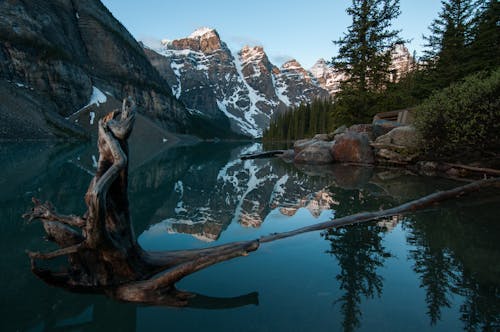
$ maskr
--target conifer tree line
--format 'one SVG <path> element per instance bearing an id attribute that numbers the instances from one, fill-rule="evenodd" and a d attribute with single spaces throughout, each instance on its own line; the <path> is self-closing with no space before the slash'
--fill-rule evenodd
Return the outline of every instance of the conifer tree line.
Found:
<path id="1" fill-rule="evenodd" d="M 264 132 L 264 137 L 269 140 L 295 140 L 306 137 L 311 137 L 318 133 L 323 133 L 331 131 L 334 125 L 331 118 L 333 104 L 330 99 L 317 99 L 308 104 L 302 104 L 297 107 L 292 108 L 287 112 L 276 115 L 271 122 L 270 127 Z"/>
<path id="2" fill-rule="evenodd" d="M 338 126 L 359 123 L 370 123 L 375 113 L 418 106 L 432 95 L 452 85 L 460 82 L 468 76 L 480 72 L 487 75 L 500 67 L 500 2 L 496 0 L 442 0 L 440 13 L 431 24 L 427 33 L 423 32 L 426 43 L 424 53 L 417 63 L 415 69 L 397 82 L 389 81 L 390 50 L 397 45 L 405 42 L 399 36 L 399 31 L 392 28 L 392 23 L 400 14 L 399 0 L 352 0 L 351 6 L 346 10 L 353 20 L 343 37 L 334 42 L 339 48 L 338 55 L 331 60 L 330 64 L 347 73 L 348 79 L 341 83 L 341 91 L 330 100 L 314 101 L 309 105 L 292 106 L 285 114 L 276 115 L 272 120 L 269 129 L 264 132 L 264 140 L 291 140 L 309 137 L 334 130 Z M 311 125 L 310 120 L 313 112 L 313 123 L 319 113 L 326 123 Z"/>

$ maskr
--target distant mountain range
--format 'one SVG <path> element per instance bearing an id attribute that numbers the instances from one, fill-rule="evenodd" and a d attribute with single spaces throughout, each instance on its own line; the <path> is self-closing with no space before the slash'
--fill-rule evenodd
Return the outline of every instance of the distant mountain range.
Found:
<path id="1" fill-rule="evenodd" d="M 175 96 L 186 105 L 189 111 L 216 120 L 225 115 L 229 120 L 232 131 L 248 136 L 259 137 L 268 124 L 273 113 L 285 111 L 288 107 L 310 102 L 315 98 L 325 98 L 339 91 L 341 81 L 346 79 L 345 74 L 334 69 L 323 59 L 319 59 L 310 70 L 305 70 L 297 60 L 289 60 L 279 68 L 271 63 L 262 46 L 245 46 L 239 51 L 233 54 L 222 40 L 216 30 L 208 28 L 202 28 L 195 31 L 188 37 L 175 40 L 164 39 L 157 45 L 146 45 L 145 51 L 152 64 L 156 67 L 160 74 L 170 85 Z M 392 72 L 398 77 L 409 70 L 413 60 L 407 49 L 402 45 L 394 50 Z"/>
<path id="2" fill-rule="evenodd" d="M 198 29 L 186 38 L 145 46 L 135 40 L 124 27 L 99 0 L 60 0 L 55 2 L 27 0 L 22 2 L 0 1 L 0 97 L 0 139 L 50 138 L 87 136 L 95 132 L 98 117 L 116 106 L 123 97 L 131 95 L 136 100 L 145 124 L 153 123 L 158 137 L 170 137 L 181 133 L 207 138 L 259 137 L 274 113 L 286 111 L 287 107 L 309 102 L 315 98 L 325 98 L 338 91 L 343 74 L 335 71 L 320 59 L 310 70 L 306 70 L 295 60 L 288 61 L 279 68 L 270 62 L 262 46 L 245 47 L 234 55 L 215 30 L 206 28 Z M 402 48 L 397 53 L 395 78 L 401 74 L 412 60 L 406 49 Z"/>

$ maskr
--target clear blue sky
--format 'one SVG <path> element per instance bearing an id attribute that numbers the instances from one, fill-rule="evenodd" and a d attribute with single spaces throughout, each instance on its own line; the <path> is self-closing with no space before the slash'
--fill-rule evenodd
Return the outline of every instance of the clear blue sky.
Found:
<path id="1" fill-rule="evenodd" d="M 218 0 L 213 1 L 191 0 L 101 0 L 115 16 L 138 40 L 154 40 L 183 38 L 199 27 L 214 27 L 230 48 L 236 50 L 247 44 L 251 46 L 259 45 L 263 46 L 271 61 L 278 66 L 290 58 L 296 58 L 305 68 L 309 68 L 320 58 L 330 59 L 338 51 L 332 42 L 342 36 L 351 22 L 351 18 L 346 14 L 345 10 L 352 2 L 348 0 Z M 441 4 L 439 0 L 401 0 L 401 15 L 394 22 L 394 27 L 401 30 L 401 37 L 412 40 L 409 46 L 410 52 L 416 51 L 420 56 L 422 49 L 422 34 L 428 34 L 428 27 L 440 10 Z"/>

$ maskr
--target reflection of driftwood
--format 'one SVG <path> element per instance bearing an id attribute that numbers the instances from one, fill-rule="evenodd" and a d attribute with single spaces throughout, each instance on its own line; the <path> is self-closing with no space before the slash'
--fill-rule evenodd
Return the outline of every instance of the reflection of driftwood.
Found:
<path id="1" fill-rule="evenodd" d="M 243 155 L 240 157 L 242 160 L 253 159 L 268 158 L 277 157 L 277 156 L 285 153 L 287 151 L 285 150 L 271 150 L 273 151 L 268 151 L 257 153 L 251 154 L 247 154 Z"/>
<path id="2" fill-rule="evenodd" d="M 121 111 L 113 111 L 99 122 L 99 136 L 98 140 L 99 156 L 98 169 L 89 186 L 85 199 L 88 209 L 84 216 L 60 216 L 51 204 L 34 200 L 35 207 L 24 216 L 30 220 L 37 219 L 41 220 L 49 239 L 61 248 L 48 253 L 29 252 L 33 272 L 47 283 L 77 291 L 90 292 L 101 292 L 118 299 L 126 301 L 176 306 L 225 307 L 257 303 L 256 294 L 228 299 L 209 298 L 180 291 L 175 288 L 175 284 L 185 276 L 217 263 L 241 256 L 258 249 L 260 243 L 267 242 L 307 232 L 380 218 L 416 210 L 447 199 L 499 182 L 498 179 L 484 180 L 448 191 L 431 195 L 388 210 L 359 214 L 281 234 L 275 234 L 251 241 L 232 243 L 204 249 L 175 251 L 149 252 L 142 249 L 137 242 L 131 225 L 127 192 L 128 172 L 128 149 L 127 140 L 133 127 L 135 112 L 131 101 L 125 100 Z M 56 271 L 38 266 L 40 260 L 50 260 L 65 255 L 68 259 L 68 267 L 62 271 Z"/>

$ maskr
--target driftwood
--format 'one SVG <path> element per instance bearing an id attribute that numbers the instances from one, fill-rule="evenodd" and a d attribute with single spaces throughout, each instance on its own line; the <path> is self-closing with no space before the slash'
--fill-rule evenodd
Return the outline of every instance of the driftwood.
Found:
<path id="1" fill-rule="evenodd" d="M 243 160 L 252 159 L 269 158 L 276 157 L 285 153 L 287 151 L 285 150 L 274 150 L 270 151 L 267 151 L 258 153 L 250 154 L 246 154 L 241 156 L 240 159 Z"/>
<path id="2" fill-rule="evenodd" d="M 466 165 L 451 163 L 443 163 L 443 165 L 452 168 L 456 168 L 474 172 L 491 176 L 500 176 L 500 170 L 489 168 L 477 167 Z"/>
<path id="3" fill-rule="evenodd" d="M 228 299 L 210 298 L 177 290 L 175 284 L 185 276 L 217 263 L 241 256 L 246 256 L 249 252 L 257 250 L 260 244 L 308 232 L 371 220 L 417 210 L 447 199 L 453 198 L 500 182 L 499 178 L 479 181 L 451 190 L 430 195 L 388 210 L 362 213 L 302 228 L 294 231 L 271 235 L 250 241 L 231 243 L 205 249 L 157 252 L 145 251 L 138 244 L 131 225 L 127 189 L 128 163 L 128 148 L 127 141 L 134 123 L 135 112 L 132 100 L 124 100 L 122 110 L 115 110 L 99 121 L 99 135 L 98 139 L 99 159 L 97 172 L 91 182 L 85 197 L 87 212 L 82 216 L 60 215 L 49 202 L 43 203 L 33 198 L 34 206 L 24 217 L 30 220 L 41 220 L 49 239 L 61 248 L 48 253 L 28 252 L 33 273 L 49 284 L 81 292 L 100 292 L 120 300 L 135 302 L 176 306 L 217 307 L 229 307 L 257 303 L 257 297 L 255 293 Z M 64 270 L 58 271 L 40 266 L 40 261 L 53 259 L 65 256 L 68 264 Z"/>

